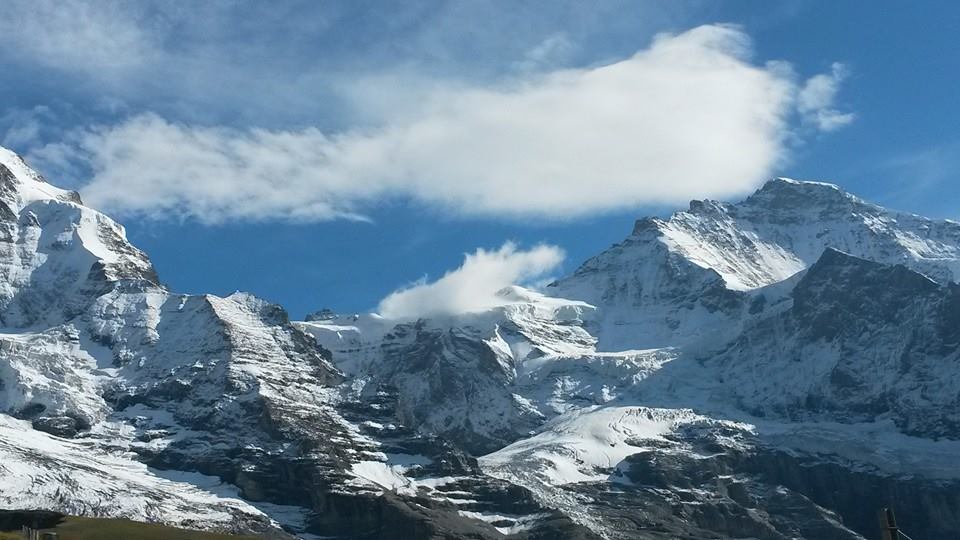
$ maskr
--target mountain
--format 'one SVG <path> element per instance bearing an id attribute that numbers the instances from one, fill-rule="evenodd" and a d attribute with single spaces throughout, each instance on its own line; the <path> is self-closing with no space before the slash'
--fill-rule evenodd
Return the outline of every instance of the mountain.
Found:
<path id="1" fill-rule="evenodd" d="M 147 257 L 127 242 L 122 227 L 100 213 L 83 206 L 77 194 L 51 187 L 10 151 L 0 152 L 0 208 L 5 234 L 0 245 L 4 292 L 0 300 L 0 403 L 7 414 L 0 416 L 0 504 L 6 507 L 49 508 L 82 515 L 104 515 L 234 532 L 254 532 L 284 537 L 310 529 L 378 534 L 386 529 L 397 539 L 436 529 L 452 536 L 497 537 L 497 529 L 481 520 L 464 519 L 453 502 L 430 508 L 415 505 L 412 497 L 384 497 L 355 468 L 387 456 L 416 463 L 403 468 L 424 471 L 424 484 L 439 491 L 485 490 L 491 500 L 471 505 L 553 518 L 524 491 L 480 474 L 474 462 L 455 449 L 412 433 L 406 441 L 415 448 L 426 447 L 437 462 L 366 434 L 372 429 L 344 418 L 361 415 L 344 402 L 344 374 L 331 363 L 330 353 L 291 323 L 283 309 L 243 293 L 224 298 L 175 294 L 159 283 Z M 371 409 L 363 418 L 371 423 L 381 412 Z"/>
<path id="2" fill-rule="evenodd" d="M 591 331 L 600 338 L 601 346 L 611 350 L 633 347 L 646 348 L 672 346 L 712 335 L 716 326 L 732 328 L 749 313 L 753 296 L 749 292 L 784 281 L 816 262 L 827 247 L 883 264 L 901 264 L 942 283 L 960 280 L 960 223 L 890 211 L 864 201 L 829 184 L 777 178 L 769 182 L 747 199 L 734 205 L 710 200 L 691 202 L 689 210 L 676 213 L 668 219 L 648 218 L 638 220 L 632 234 L 623 242 L 587 261 L 570 276 L 550 285 L 550 295 L 579 299 L 602 308 L 603 317 L 591 326 Z"/>
<path id="3" fill-rule="evenodd" d="M 955 464 L 960 452 L 960 285 L 960 224 L 885 210 L 827 184 L 775 179 L 739 204 L 698 201 L 667 219 L 641 219 L 630 236 L 538 293 L 515 285 L 500 291 L 497 308 L 410 321 L 320 312 L 306 321 L 291 321 L 282 308 L 241 292 L 225 298 L 176 294 L 161 283 L 147 256 L 129 243 L 120 224 L 83 205 L 77 194 L 51 186 L 10 151 L 0 150 L 0 430 L 0 506 L 142 520 L 223 532 L 255 533 L 275 538 L 666 538 L 861 539 L 875 535 L 877 509 L 893 504 L 904 528 L 915 538 L 945 538 L 960 527 L 960 482 Z"/>

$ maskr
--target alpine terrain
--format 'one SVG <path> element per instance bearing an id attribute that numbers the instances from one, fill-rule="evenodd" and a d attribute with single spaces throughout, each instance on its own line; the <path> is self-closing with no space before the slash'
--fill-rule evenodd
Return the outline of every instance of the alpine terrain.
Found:
<path id="1" fill-rule="evenodd" d="M 878 509 L 892 504 L 903 527 L 917 540 L 955 537 L 960 519 L 960 223 L 885 210 L 829 184 L 775 178 L 741 202 L 696 201 L 667 219 L 642 218 L 626 238 L 540 291 L 508 287 L 498 308 L 418 320 L 390 320 L 374 314 L 340 315 L 325 311 L 295 322 L 279 307 L 242 292 L 226 297 L 181 295 L 163 286 L 147 255 L 128 242 L 122 225 L 82 203 L 78 194 L 51 186 L 11 151 L 0 152 L 0 507 L 137 520 L 269 538 L 469 539 L 856 539 L 876 537 Z"/>

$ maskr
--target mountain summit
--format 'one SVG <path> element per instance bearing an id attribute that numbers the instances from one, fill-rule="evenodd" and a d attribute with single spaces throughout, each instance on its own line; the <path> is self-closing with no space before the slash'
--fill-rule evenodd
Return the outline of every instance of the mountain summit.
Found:
<path id="1" fill-rule="evenodd" d="M 960 223 L 886 210 L 826 184 L 775 178 L 740 203 L 697 201 L 666 219 L 642 218 L 627 238 L 539 292 L 511 286 L 498 294 L 510 301 L 487 310 L 409 321 L 325 312 L 307 321 L 290 321 L 284 309 L 242 292 L 224 297 L 178 294 L 161 285 L 147 256 L 127 241 L 122 226 L 83 204 L 75 193 L 52 187 L 7 149 L 0 151 L 0 505 L 150 521 L 275 538 L 491 539 L 754 538 L 862 539 L 874 535 L 876 509 L 892 504 L 917 537 L 945 538 L 958 528 L 960 432 Z"/>
<path id="2" fill-rule="evenodd" d="M 743 202 L 732 204 L 708 200 L 691 202 L 689 210 L 678 212 L 667 219 L 647 218 L 638 221 L 631 237 L 587 261 L 570 276 L 550 285 L 550 294 L 583 300 L 601 308 L 602 318 L 591 327 L 605 348 L 656 347 L 676 345 L 715 331 L 714 325 L 729 326 L 733 320 L 740 319 L 753 291 L 787 280 L 815 263 L 827 247 L 883 264 L 902 264 L 943 284 L 960 279 L 960 223 L 947 220 L 933 220 L 876 206 L 845 192 L 835 185 L 778 178 L 770 181 Z"/>

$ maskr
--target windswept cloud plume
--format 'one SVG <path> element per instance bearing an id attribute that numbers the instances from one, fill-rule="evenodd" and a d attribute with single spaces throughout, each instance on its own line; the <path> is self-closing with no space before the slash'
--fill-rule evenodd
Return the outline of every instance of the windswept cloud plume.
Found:
<path id="1" fill-rule="evenodd" d="M 495 252 L 479 249 L 474 253 L 466 255 L 464 262 L 460 267 L 447 273 L 439 279 L 429 283 L 422 281 L 411 286 L 395 291 L 380 302 L 378 311 L 382 316 L 392 319 L 412 319 L 454 313 L 461 313 L 482 310 L 502 304 L 505 300 L 496 293 L 505 287 L 540 277 L 557 267 L 563 261 L 564 253 L 560 248 L 549 245 L 539 245 L 528 251 L 519 250 L 515 244 L 508 242 Z"/>
<path id="2" fill-rule="evenodd" d="M 787 153 L 786 140 L 800 99 L 804 111 L 820 111 L 825 125 L 838 125 L 827 108 L 840 78 L 812 79 L 800 92 L 792 75 L 780 65 L 752 63 L 749 37 L 734 27 L 712 25 L 656 38 L 650 47 L 625 60 L 601 66 L 527 75 L 495 87 L 416 82 L 417 98 L 405 107 L 383 106 L 383 88 L 355 92 L 356 106 L 378 112 L 371 126 L 327 134 L 313 127 L 291 131 L 245 130 L 174 123 L 152 114 L 140 114 L 119 124 L 77 133 L 73 140 L 36 153 L 54 163 L 78 162 L 93 173 L 82 194 L 93 204 L 119 214 L 196 219 L 205 223 L 265 219 L 311 221 L 362 216 L 367 208 L 393 196 L 411 199 L 456 214 L 563 220 L 650 203 L 675 203 L 702 196 L 725 197 L 747 192 L 767 177 Z"/>

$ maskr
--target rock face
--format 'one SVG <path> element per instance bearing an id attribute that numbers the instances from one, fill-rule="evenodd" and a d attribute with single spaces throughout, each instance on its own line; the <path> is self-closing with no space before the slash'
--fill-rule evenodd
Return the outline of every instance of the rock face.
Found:
<path id="1" fill-rule="evenodd" d="M 226 297 L 178 295 L 160 284 L 147 256 L 126 241 L 122 226 L 82 204 L 77 194 L 51 187 L 12 153 L 0 149 L 0 410 L 0 506 L 158 521 L 188 527 L 261 533 L 268 537 L 593 539 L 670 538 L 856 539 L 875 536 L 875 510 L 892 504 L 905 530 L 917 539 L 950 537 L 960 513 L 960 356 L 960 224 L 887 211 L 826 184 L 776 179 L 739 204 L 697 201 L 668 219 L 641 219 L 627 240 L 598 255 L 541 294 L 514 286 L 499 292 L 500 305 L 489 310 L 404 322 L 371 315 L 341 316 L 325 309 L 303 322 L 290 322 L 283 309 L 242 292 Z"/>
<path id="2" fill-rule="evenodd" d="M 831 419 L 846 422 L 872 422 L 882 419 L 890 420 L 904 433 L 927 438 L 960 439 L 960 395 L 955 390 L 960 382 L 960 328 L 955 323 L 960 315 L 960 288 L 954 283 L 942 285 L 901 265 L 889 266 L 853 257 L 828 248 L 791 291 L 792 306 L 751 325 L 722 351 L 705 359 L 706 364 L 718 364 L 722 378 L 740 382 L 728 387 L 736 401 L 755 414 L 774 415 L 793 420 Z"/>

